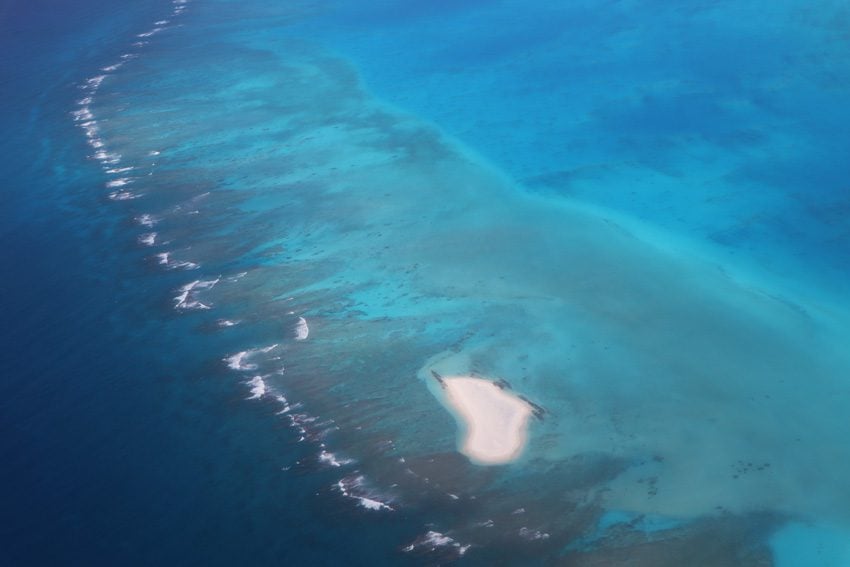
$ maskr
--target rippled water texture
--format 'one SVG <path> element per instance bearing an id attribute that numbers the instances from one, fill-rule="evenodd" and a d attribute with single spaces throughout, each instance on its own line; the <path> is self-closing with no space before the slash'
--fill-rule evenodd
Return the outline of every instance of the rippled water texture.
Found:
<path id="1" fill-rule="evenodd" d="M 202 332 L 229 334 L 231 351 L 208 354 L 246 383 L 246 397 L 261 400 L 299 430 L 325 465 L 341 469 L 337 489 L 372 514 L 391 514 L 407 508 L 428 514 L 433 523 L 405 551 L 491 560 L 506 550 L 517 557 L 555 558 L 574 565 L 631 558 L 639 564 L 767 565 L 799 521 L 824 526 L 793 541 L 793 549 L 850 525 L 850 452 L 843 423 L 850 401 L 845 306 L 824 292 L 804 293 L 747 262 L 735 263 L 692 234 L 606 203 L 529 189 L 515 172 L 442 130 L 427 116 L 389 105 L 368 90 L 350 59 L 295 29 L 308 17 L 322 17 L 318 6 L 197 1 L 174 4 L 180 27 L 165 21 L 137 38 L 142 44 L 85 86 L 76 116 L 110 177 L 103 191 L 137 223 L 139 244 L 151 248 L 150 267 L 183 276 L 170 301 L 176 316 L 196 319 Z M 504 467 L 474 466 L 456 452 L 457 425 L 429 390 L 430 368 L 439 359 L 442 370 L 498 378 L 542 409 L 520 461 Z"/>

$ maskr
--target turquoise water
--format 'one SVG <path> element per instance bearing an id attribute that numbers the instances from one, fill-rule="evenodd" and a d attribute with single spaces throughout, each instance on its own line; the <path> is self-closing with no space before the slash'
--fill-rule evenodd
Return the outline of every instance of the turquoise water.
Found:
<path id="1" fill-rule="evenodd" d="M 275 425 L 229 425 L 226 450 L 275 461 L 275 469 L 249 469 L 273 489 L 241 506 L 238 491 L 220 509 L 254 519 L 251 534 L 266 533 L 269 510 L 287 505 L 280 487 L 293 480 L 302 503 L 318 486 L 323 509 L 303 529 L 327 539 L 334 507 L 367 532 L 311 555 L 292 542 L 254 560 L 273 563 L 287 546 L 295 563 L 357 557 L 350 561 L 598 564 L 679 565 L 845 565 L 850 500 L 844 487 L 850 463 L 843 418 L 850 404 L 847 338 L 847 191 L 840 153 L 847 145 L 845 10 L 840 4 L 613 3 L 552 7 L 542 3 L 375 3 L 174 1 L 83 77 L 68 111 L 93 163 L 101 166 L 97 206 L 120 219 L 113 232 L 132 244 L 132 265 L 145 271 L 146 302 L 133 316 L 148 323 L 157 346 L 125 347 L 167 362 L 170 343 L 182 353 L 176 374 L 214 382 L 191 392 L 239 406 L 237 418 Z M 544 409 L 518 462 L 497 468 L 473 465 L 456 451 L 457 424 L 427 388 L 433 361 L 452 371 L 508 380 L 512 389 Z M 171 426 L 195 440 L 208 432 L 183 413 Z M 238 463 L 215 479 L 228 485 L 242 482 Z"/>
<path id="2" fill-rule="evenodd" d="M 301 24 L 304 36 L 319 37 L 357 65 L 369 88 L 382 98 L 420 115 L 471 146 L 529 190 L 557 194 L 610 208 L 713 244 L 726 261 L 755 262 L 773 278 L 812 283 L 846 295 L 847 195 L 842 153 L 848 145 L 847 120 L 846 4 L 839 2 L 649 2 L 572 2 L 565 6 L 511 1 L 426 4 L 382 2 L 365 7 L 361 3 L 339 1 L 332 12 Z"/>

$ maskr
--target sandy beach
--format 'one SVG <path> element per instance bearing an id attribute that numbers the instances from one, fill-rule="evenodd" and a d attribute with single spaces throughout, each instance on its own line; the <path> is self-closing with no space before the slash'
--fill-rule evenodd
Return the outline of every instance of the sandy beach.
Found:
<path id="1" fill-rule="evenodd" d="M 445 395 L 445 404 L 462 420 L 465 429 L 460 451 L 476 463 L 489 465 L 506 463 L 514 460 L 520 455 L 526 443 L 528 421 L 533 412 L 531 406 L 509 391 L 501 388 L 489 380 L 467 376 L 449 376 L 441 379 Z"/>

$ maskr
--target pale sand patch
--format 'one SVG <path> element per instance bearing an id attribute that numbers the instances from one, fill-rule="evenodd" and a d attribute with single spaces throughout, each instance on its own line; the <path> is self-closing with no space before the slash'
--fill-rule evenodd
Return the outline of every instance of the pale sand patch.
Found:
<path id="1" fill-rule="evenodd" d="M 533 409 L 530 405 L 510 392 L 485 379 L 465 376 L 441 377 L 440 381 L 445 395 L 445 403 L 465 424 L 465 434 L 459 450 L 479 464 L 503 464 L 516 459 L 522 451 L 527 439 L 527 425 Z"/>

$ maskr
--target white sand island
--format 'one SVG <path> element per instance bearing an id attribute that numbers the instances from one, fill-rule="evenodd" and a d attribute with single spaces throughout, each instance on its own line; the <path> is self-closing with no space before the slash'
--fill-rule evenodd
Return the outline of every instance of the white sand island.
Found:
<path id="1" fill-rule="evenodd" d="M 531 405 L 510 392 L 498 386 L 490 380 L 468 376 L 446 376 L 438 379 L 445 395 L 442 401 L 456 416 L 462 424 L 465 431 L 459 450 L 476 463 L 490 465 L 507 463 L 515 459 L 521 454 L 527 439 L 527 429 L 529 418 L 533 412 Z"/>

